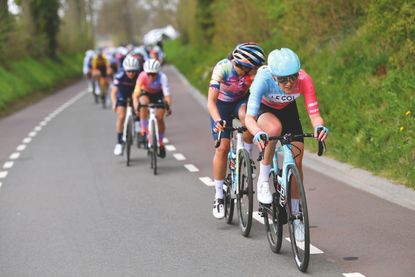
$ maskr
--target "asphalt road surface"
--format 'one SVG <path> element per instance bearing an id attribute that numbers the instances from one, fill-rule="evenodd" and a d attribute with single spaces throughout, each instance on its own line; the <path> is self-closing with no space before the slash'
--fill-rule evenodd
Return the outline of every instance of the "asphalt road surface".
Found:
<path id="1" fill-rule="evenodd" d="M 164 70 L 168 76 L 173 97 L 172 116 L 166 118 L 168 146 L 167 157 L 159 162 L 159 175 L 153 176 L 145 150 L 133 148 L 131 167 L 125 167 L 124 158 L 112 155 L 116 139 L 114 128 L 115 114 L 94 104 L 92 96 L 86 92 L 86 82 L 82 81 L 0 121 L 0 276 L 197 276 L 304 276 L 295 266 L 288 240 L 283 243 L 281 254 L 271 253 L 260 218 L 254 220 L 250 238 L 240 236 L 238 224 L 228 225 L 222 220 L 214 219 L 211 211 L 215 189 L 210 186 L 212 156 L 214 151 L 206 109 L 201 99 L 193 96 L 194 91 L 172 67 L 166 66 Z M 414 276 L 415 240 L 415 211 L 385 200 L 324 174 L 305 165 L 304 173 L 310 215 L 312 254 L 307 276 Z"/>

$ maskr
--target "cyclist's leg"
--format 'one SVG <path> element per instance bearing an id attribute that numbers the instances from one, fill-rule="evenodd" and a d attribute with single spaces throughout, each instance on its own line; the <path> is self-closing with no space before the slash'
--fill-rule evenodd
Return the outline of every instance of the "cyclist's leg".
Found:
<path id="1" fill-rule="evenodd" d="M 240 121 L 242 125 L 242 126 L 246 126 L 245 123 L 245 119 L 247 103 L 246 104 L 246 99 L 239 102 L 236 108 L 235 115 Z M 243 134 L 244 141 L 244 145 L 245 149 L 248 151 L 250 158 L 252 154 L 253 144 L 253 136 L 249 131 L 245 131 Z"/>
<path id="2" fill-rule="evenodd" d="M 272 196 L 269 189 L 269 175 L 272 165 L 272 159 L 275 151 L 276 141 L 269 141 L 265 150 L 263 159 L 260 163 L 260 169 L 257 184 L 257 197 L 259 202 L 266 204 L 270 204 L 272 201 Z M 274 110 L 262 104 L 261 106 L 257 122 L 260 128 L 271 136 L 277 136 L 281 134 L 282 126 L 280 120 L 273 114 Z"/>
<path id="3" fill-rule="evenodd" d="M 141 107 L 140 110 L 140 121 L 141 129 L 140 131 L 142 136 L 145 136 L 146 132 L 147 134 L 148 122 L 148 108 L 146 107 Z M 139 99 L 139 103 L 142 105 L 147 105 L 150 103 L 150 99 L 148 95 L 144 94 L 142 95 L 141 95 Z"/>
<path id="4" fill-rule="evenodd" d="M 116 124 L 117 142 L 114 149 L 114 154 L 117 155 L 121 155 L 123 152 L 124 143 L 123 138 L 123 131 L 125 116 L 126 114 L 125 101 L 121 101 L 117 98 L 116 109 L 117 117 Z"/>

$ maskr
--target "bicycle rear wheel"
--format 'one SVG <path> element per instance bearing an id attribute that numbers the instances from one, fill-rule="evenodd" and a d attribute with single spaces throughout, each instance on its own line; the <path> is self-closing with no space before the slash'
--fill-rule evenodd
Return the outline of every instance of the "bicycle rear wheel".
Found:
<path id="1" fill-rule="evenodd" d="M 246 237 L 248 236 L 252 225 L 253 201 L 253 187 L 252 172 L 251 163 L 248 152 L 244 149 L 240 149 L 238 155 L 239 155 L 238 182 L 239 192 L 237 196 L 237 204 L 239 219 L 240 226 L 242 235 Z"/>
<path id="2" fill-rule="evenodd" d="M 281 248 L 283 231 L 283 224 L 281 220 L 281 216 L 279 212 L 283 210 L 284 213 L 286 211 L 279 207 L 279 195 L 276 189 L 275 185 L 277 181 L 276 176 L 274 171 L 271 171 L 270 176 L 270 184 L 274 184 L 270 187 L 273 191 L 272 196 L 273 194 L 273 201 L 271 205 L 264 205 L 262 209 L 264 218 L 264 223 L 267 237 L 271 250 L 276 253 L 279 253 Z"/>
<path id="3" fill-rule="evenodd" d="M 126 132 L 126 140 L 125 144 L 126 150 L 126 166 L 129 166 L 130 164 L 130 160 L 131 146 L 133 142 L 133 128 L 132 123 L 133 125 L 132 118 L 129 118 L 128 120 Z"/>
<path id="4" fill-rule="evenodd" d="M 229 173 L 224 182 L 224 184 L 226 187 L 226 189 L 224 191 L 224 204 L 225 216 L 227 224 L 232 224 L 234 208 L 234 199 L 232 199 L 231 195 L 232 185 L 231 176 Z"/>
<path id="5" fill-rule="evenodd" d="M 287 203 L 286 207 L 288 216 L 289 216 L 288 220 L 290 239 L 295 262 L 299 270 L 303 272 L 306 272 L 308 266 L 310 253 L 310 245 L 309 222 L 308 214 L 305 191 L 301 177 L 297 168 L 294 164 L 287 167 Z M 299 204 L 297 209 L 293 209 L 293 199 L 299 200 Z M 299 196 L 293 197 L 293 192 L 298 191 Z M 297 232 L 294 228 L 298 228 Z"/>
<path id="6" fill-rule="evenodd" d="M 157 137 L 156 132 L 155 121 L 152 121 L 151 124 L 151 151 L 150 149 L 151 155 L 151 163 L 154 175 L 158 174 L 157 173 L 157 149 L 158 151 L 157 142 Z"/>

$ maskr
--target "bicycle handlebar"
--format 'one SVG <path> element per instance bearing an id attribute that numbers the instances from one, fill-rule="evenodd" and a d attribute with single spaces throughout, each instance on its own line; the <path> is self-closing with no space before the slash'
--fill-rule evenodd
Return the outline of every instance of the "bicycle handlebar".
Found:
<path id="1" fill-rule="evenodd" d="M 230 132 L 237 131 L 238 133 L 242 133 L 247 130 L 247 128 L 243 126 L 239 127 L 226 127 L 223 129 L 227 130 L 232 131 Z M 217 139 L 215 141 L 215 148 L 218 148 L 220 146 L 222 137 L 222 132 L 224 131 L 220 131 L 219 130 Z"/>
<path id="2" fill-rule="evenodd" d="M 268 141 L 265 136 L 261 136 L 261 139 L 266 142 L 272 140 L 278 140 L 283 144 L 290 144 L 294 139 L 299 138 L 303 138 L 307 137 L 310 138 L 314 138 L 314 134 L 312 133 L 308 133 L 293 135 L 289 133 L 281 136 L 276 136 L 270 137 L 269 136 Z M 326 151 L 326 145 L 324 141 L 322 141 L 318 140 L 318 150 L 317 155 L 320 156 Z M 257 161 L 261 161 L 263 159 L 265 147 L 259 154 Z M 318 134 L 320 133 L 323 128 L 318 128 L 317 130 Z"/>

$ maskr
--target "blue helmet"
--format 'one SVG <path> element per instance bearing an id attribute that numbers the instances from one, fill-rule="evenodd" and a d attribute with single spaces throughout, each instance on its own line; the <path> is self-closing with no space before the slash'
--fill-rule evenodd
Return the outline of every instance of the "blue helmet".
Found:
<path id="1" fill-rule="evenodd" d="M 272 75 L 280 77 L 285 76 L 294 75 L 292 74 L 298 73 L 301 67 L 300 61 L 296 53 L 291 50 L 292 49 L 286 48 L 282 48 L 280 49 L 276 49 L 271 52 L 268 57 L 267 61 Z"/>

